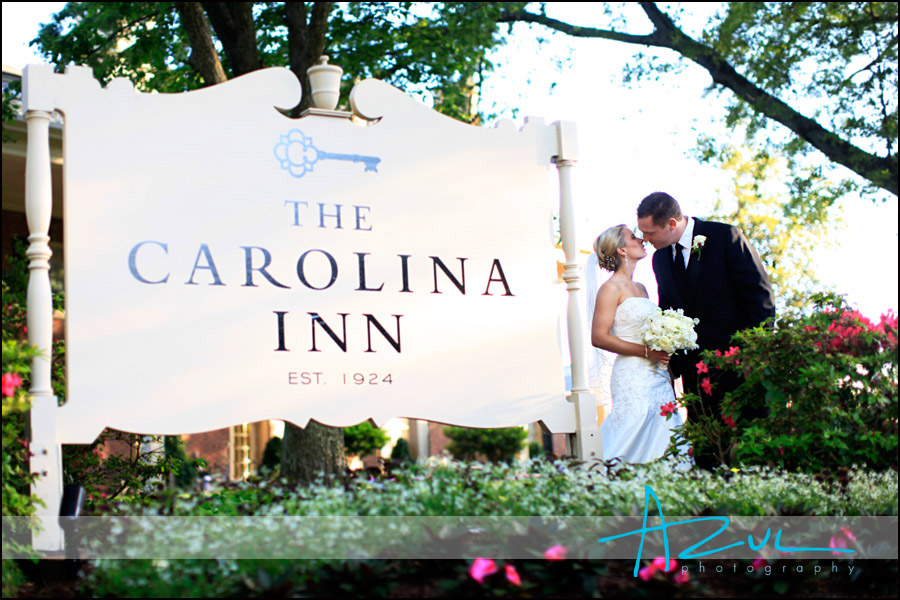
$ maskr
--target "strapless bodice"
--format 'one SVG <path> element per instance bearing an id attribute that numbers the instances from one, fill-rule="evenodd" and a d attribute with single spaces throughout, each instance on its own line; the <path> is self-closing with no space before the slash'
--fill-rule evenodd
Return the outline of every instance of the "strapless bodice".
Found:
<path id="1" fill-rule="evenodd" d="M 631 297 L 622 302 L 617 308 L 610 334 L 629 342 L 643 344 L 641 329 L 648 317 L 659 310 L 656 304 L 647 298 L 637 297 Z"/>

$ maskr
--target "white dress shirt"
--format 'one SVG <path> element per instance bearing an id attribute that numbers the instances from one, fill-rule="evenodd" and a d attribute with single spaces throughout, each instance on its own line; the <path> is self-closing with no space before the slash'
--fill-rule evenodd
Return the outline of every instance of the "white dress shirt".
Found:
<path id="1" fill-rule="evenodd" d="M 682 254 L 682 259 L 686 268 L 689 264 L 689 263 L 693 237 L 694 221 L 692 218 L 686 216 L 685 218 L 687 222 L 685 229 L 681 237 L 678 241 L 683 247 Z M 677 251 L 675 244 L 672 244 L 673 260 Z"/>

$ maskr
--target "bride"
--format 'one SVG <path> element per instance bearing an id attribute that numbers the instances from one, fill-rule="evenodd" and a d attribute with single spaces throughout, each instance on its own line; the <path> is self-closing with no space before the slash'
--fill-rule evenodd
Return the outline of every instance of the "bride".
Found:
<path id="1" fill-rule="evenodd" d="M 683 424 L 677 412 L 668 420 L 661 414 L 663 405 L 676 402 L 672 382 L 667 367 L 670 357 L 666 352 L 654 350 L 643 344 L 640 330 L 647 316 L 659 309 L 649 298 L 645 286 L 632 280 L 636 263 L 647 255 L 643 241 L 623 224 L 607 229 L 596 239 L 594 249 L 600 266 L 614 274 L 599 288 L 593 315 L 591 337 L 594 346 L 617 354 L 610 380 L 612 411 L 601 426 L 604 459 L 618 458 L 624 462 L 633 463 L 651 462 L 663 455 L 675 430 Z"/>

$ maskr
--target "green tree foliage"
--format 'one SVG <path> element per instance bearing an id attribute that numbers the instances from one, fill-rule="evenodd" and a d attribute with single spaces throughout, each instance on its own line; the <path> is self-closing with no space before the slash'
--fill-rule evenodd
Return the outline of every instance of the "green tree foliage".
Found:
<path id="1" fill-rule="evenodd" d="M 821 287 L 816 275 L 814 264 L 808 259 L 810 248 L 827 244 L 834 231 L 840 227 L 839 207 L 834 205 L 843 192 L 815 173 L 807 173 L 804 178 L 794 178 L 786 160 L 764 150 L 726 145 L 716 152 L 714 160 L 719 167 L 732 175 L 732 189 L 719 192 L 710 219 L 733 224 L 742 230 L 752 242 L 765 266 L 773 287 L 779 314 L 783 314 L 785 309 L 800 310 L 808 307 L 809 295 Z"/>
<path id="2" fill-rule="evenodd" d="M 715 89 L 729 89 L 727 125 L 746 128 L 749 134 L 779 145 L 788 156 L 797 158 L 815 148 L 833 163 L 846 167 L 864 179 L 870 191 L 881 189 L 898 194 L 897 129 L 897 56 L 898 6 L 896 2 L 728 2 L 695 39 L 684 32 L 689 28 L 682 12 L 667 14 L 656 3 L 639 2 L 642 17 L 628 18 L 630 6 L 607 7 L 608 22 L 595 27 L 564 22 L 547 15 L 552 2 L 526 7 L 506 7 L 500 20 L 509 23 L 533 23 L 571 36 L 602 39 L 674 51 L 680 61 L 689 61 L 706 69 Z M 630 74 L 645 75 L 672 71 L 675 65 L 655 55 L 631 65 Z M 775 143 L 786 131 L 774 132 L 773 122 L 788 128 L 787 141 Z M 650 24 L 651 33 L 630 33 L 645 30 Z"/>
<path id="3" fill-rule="evenodd" d="M 116 76 L 130 79 L 140 91 L 183 92 L 216 83 L 264 67 L 287 66 L 300 78 L 305 93 L 299 108 L 305 108 L 308 96 L 307 70 L 323 52 L 344 69 L 346 86 L 361 78 L 376 77 L 412 93 L 432 95 L 437 111 L 471 122 L 478 116 L 470 102 L 482 72 L 492 67 L 487 58 L 488 50 L 502 41 L 495 24 L 502 8 L 494 3 L 386 3 L 374 2 L 342 3 L 320 2 L 268 3 L 112 3 L 72 2 L 55 15 L 34 41 L 48 61 L 60 67 L 74 63 L 92 66 L 96 77 L 103 83 Z"/>

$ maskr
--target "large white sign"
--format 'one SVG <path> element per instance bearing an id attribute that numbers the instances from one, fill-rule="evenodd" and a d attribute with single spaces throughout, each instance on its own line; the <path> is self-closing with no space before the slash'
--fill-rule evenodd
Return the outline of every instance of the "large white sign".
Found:
<path id="1" fill-rule="evenodd" d="M 358 83 L 352 97 L 355 113 L 378 122 L 362 124 L 335 117 L 286 118 L 276 108 L 296 105 L 301 90 L 297 78 L 286 69 L 268 69 L 204 90 L 181 94 L 139 94 L 124 80 L 102 88 L 81 70 L 53 76 L 56 106 L 64 115 L 68 397 L 58 420 L 60 442 L 89 442 L 106 426 L 140 433 L 171 434 L 195 432 L 266 419 L 285 419 L 302 426 L 311 418 L 336 427 L 403 416 L 470 426 L 508 426 L 541 420 L 554 431 L 574 431 L 575 413 L 565 395 L 558 329 L 559 309 L 548 186 L 556 143 L 552 127 L 539 123 L 490 130 L 465 125 L 435 113 L 381 81 Z"/>

